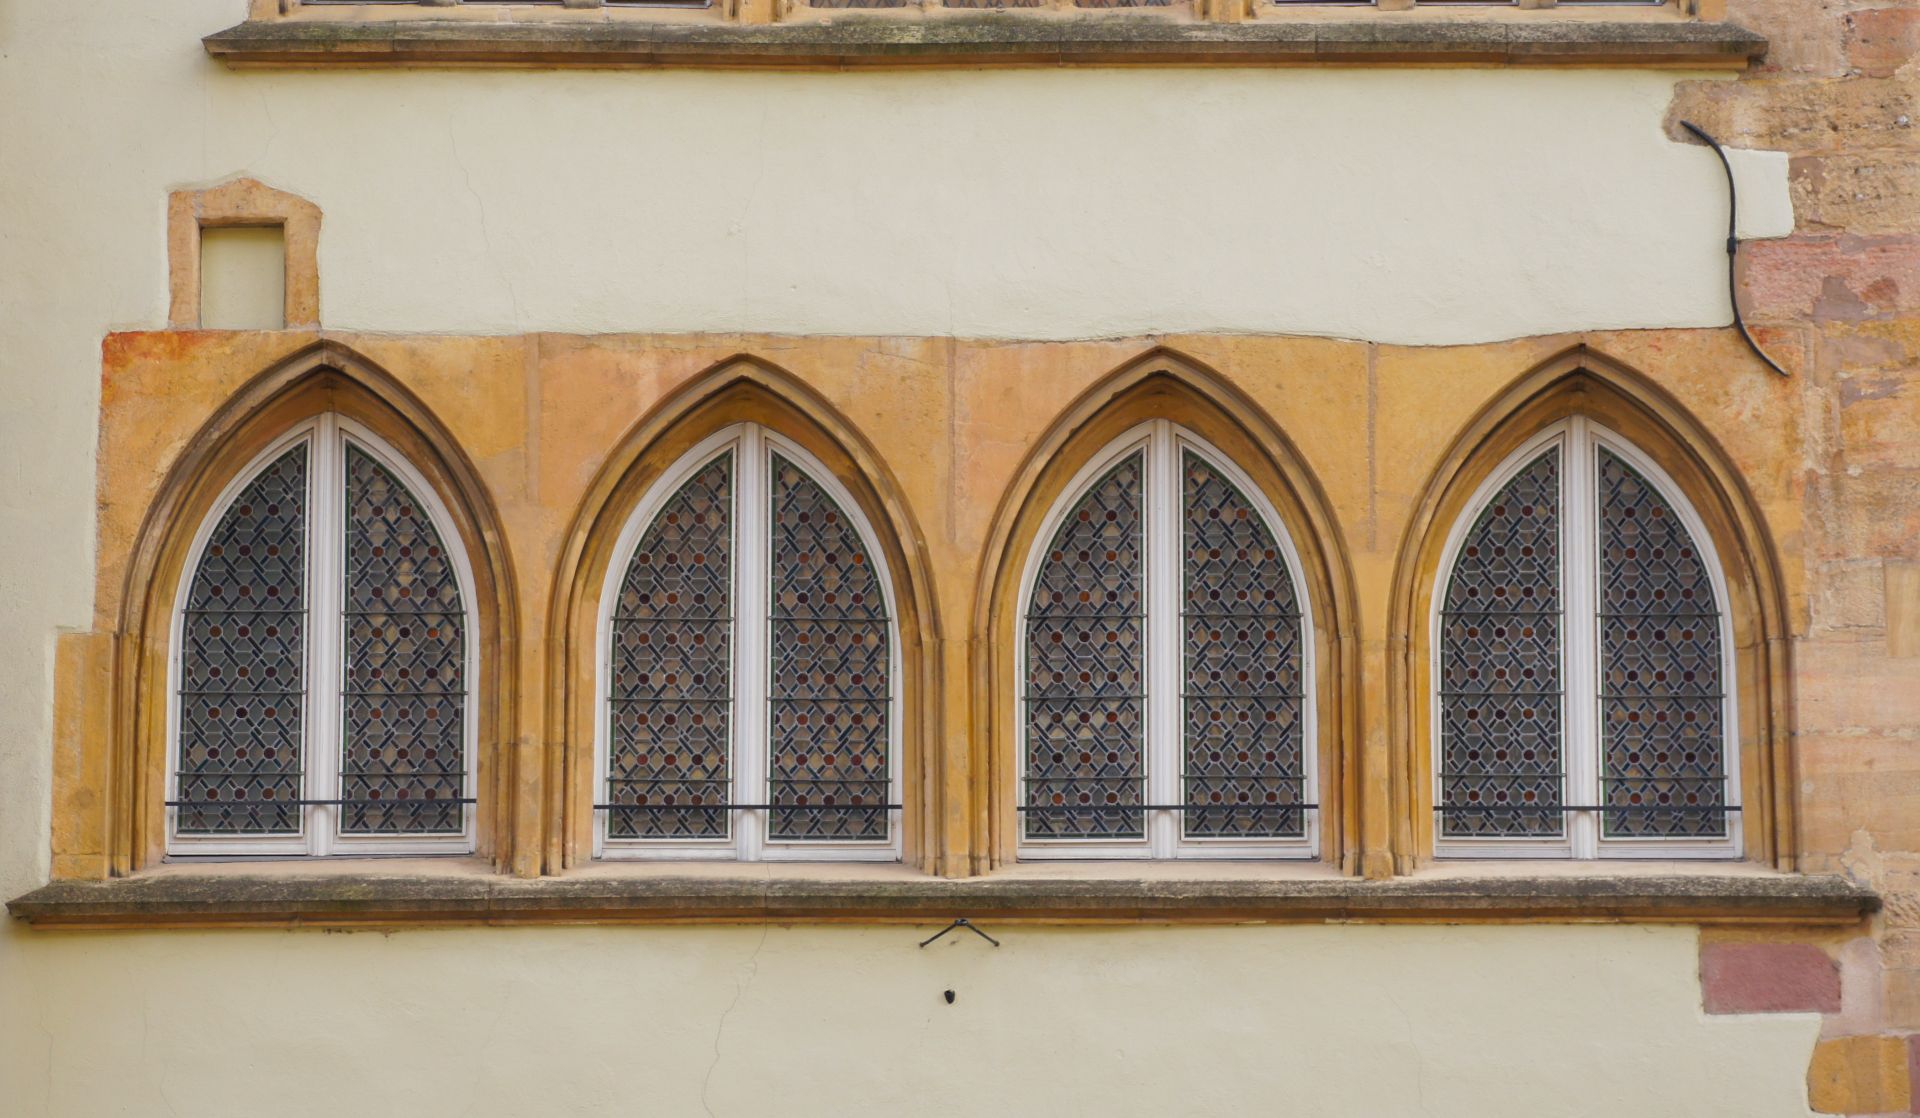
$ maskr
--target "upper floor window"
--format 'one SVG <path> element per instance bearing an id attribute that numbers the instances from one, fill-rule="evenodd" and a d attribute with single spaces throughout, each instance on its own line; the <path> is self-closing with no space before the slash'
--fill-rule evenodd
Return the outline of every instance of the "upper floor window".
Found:
<path id="1" fill-rule="evenodd" d="M 1653 857 L 1739 855 L 1740 843 L 1730 637 L 1719 568 L 1704 528 L 1671 479 L 1629 443 L 1577 416 L 1542 433 L 1511 456 L 1484 486 L 1450 537 L 1441 591 L 1436 596 L 1436 853 L 1442 856 Z"/>
<path id="2" fill-rule="evenodd" d="M 1080 471 L 1042 527 L 1023 582 L 1020 631 L 1021 730 L 1020 853 L 1022 857 L 1312 857 L 1317 847 L 1312 666 L 1306 593 L 1298 581 L 1300 562 L 1272 507 L 1244 474 L 1197 437 L 1165 420 L 1154 420 L 1125 434 Z"/>
<path id="3" fill-rule="evenodd" d="M 755 424 L 740 424 L 720 432 L 689 452 L 643 499 L 620 537 L 602 598 L 596 851 L 602 857 L 777 859 L 825 858 L 896 859 L 900 856 L 899 722 L 897 713 L 898 639 L 890 602 L 890 580 L 875 538 L 851 497 L 816 460 L 797 445 Z"/>
<path id="4" fill-rule="evenodd" d="M 368 431 L 343 416 L 325 414 L 280 438 L 228 487 L 195 541 L 175 615 L 167 815 L 170 854 L 287 854 L 460 852 L 472 849 L 474 717 L 468 682 L 475 654 L 468 608 L 472 582 L 449 518 L 420 474 Z"/>

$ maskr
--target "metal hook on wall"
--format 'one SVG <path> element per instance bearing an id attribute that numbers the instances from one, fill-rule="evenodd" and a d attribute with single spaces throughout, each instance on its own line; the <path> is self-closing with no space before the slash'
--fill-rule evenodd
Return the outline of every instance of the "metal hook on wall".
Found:
<path id="1" fill-rule="evenodd" d="M 999 941 L 976 926 L 967 917 L 957 917 L 947 926 L 927 939 L 919 943 L 919 947 L 924 948 L 958 928 L 967 929 L 997 948 L 1001 945 Z"/>

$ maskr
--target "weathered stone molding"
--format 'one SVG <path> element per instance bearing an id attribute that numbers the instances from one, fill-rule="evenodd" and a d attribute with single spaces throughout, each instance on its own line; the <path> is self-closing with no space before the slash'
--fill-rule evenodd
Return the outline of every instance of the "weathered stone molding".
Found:
<path id="1" fill-rule="evenodd" d="M 368 426 L 407 456 L 432 484 L 459 529 L 477 581 L 474 615 L 480 630 L 478 822 L 480 852 L 532 873 L 540 850 L 533 828 L 509 809 L 523 770 L 538 773 L 537 757 L 521 758 L 517 721 L 518 686 L 509 656 L 518 641 L 517 597 L 501 519 L 475 464 L 429 406 L 387 371 L 340 342 L 323 340 L 299 347 L 245 384 L 200 426 L 172 463 L 150 463 L 166 477 L 142 521 L 128 558 L 111 647 L 79 646 L 71 653 L 84 681 L 109 690 L 73 693 L 66 701 L 91 712 L 74 729 L 90 737 L 63 754 L 55 796 L 63 822 L 56 828 L 55 857 L 61 872 L 125 874 L 160 863 L 165 845 L 164 800 L 168 738 L 167 715 L 173 614 L 194 536 L 229 479 L 283 431 L 321 412 L 336 411 Z M 516 845 L 515 826 L 528 830 Z"/>
<path id="2" fill-rule="evenodd" d="M 1409 872 L 1432 858 L 1432 633 L 1429 624 L 1446 534 L 1486 475 L 1522 441 L 1552 423 L 1578 413 L 1603 421 L 1661 464 L 1702 518 L 1725 568 L 1734 643 L 1745 858 L 1789 873 L 1799 867 L 1798 802 L 1794 796 L 1789 625 L 1785 581 L 1767 517 L 1722 442 L 1658 381 L 1583 343 L 1540 363 L 1496 395 L 1458 435 L 1417 499 L 1396 562 L 1389 609 L 1386 713 L 1390 729 L 1392 808 L 1376 817 L 1391 824 L 1396 871 Z"/>
<path id="3" fill-rule="evenodd" d="M 1123 364 L 1083 392 L 1029 448 L 989 527 L 975 595 L 973 693 L 977 707 L 967 740 L 972 750 L 966 762 L 973 788 L 972 873 L 1016 861 L 1020 772 L 1014 648 L 1020 647 L 1018 605 L 1025 564 L 1048 514 L 1080 467 L 1122 433 L 1149 418 L 1172 419 L 1223 449 L 1252 479 L 1277 512 L 1300 555 L 1314 626 L 1316 738 L 1305 743 L 1319 761 L 1318 818 L 1322 859 L 1350 873 L 1365 865 L 1360 833 L 1361 705 L 1358 654 L 1358 595 L 1349 546 L 1324 486 L 1285 429 L 1240 389 L 1213 369 L 1169 347 L 1158 347 Z"/>
<path id="4" fill-rule="evenodd" d="M 626 561 L 612 550 L 634 507 L 667 469 L 704 438 L 735 423 L 755 422 L 804 446 L 847 486 L 875 533 L 891 573 L 901 637 L 902 780 L 907 794 L 900 817 L 906 862 L 932 872 L 964 874 L 964 862 L 942 859 L 944 846 L 936 790 L 943 777 L 942 757 L 944 693 L 937 653 L 942 637 L 925 537 L 892 469 L 850 418 L 797 376 L 768 361 L 742 353 L 720 362 L 668 394 L 636 422 L 595 477 L 563 545 L 547 639 L 550 649 L 547 772 L 561 774 L 546 791 L 548 817 L 559 824 L 547 833 L 544 867 L 549 873 L 592 861 L 595 814 L 595 683 L 602 588 L 610 565 Z"/>
<path id="5" fill-rule="evenodd" d="M 284 323 L 287 328 L 312 327 L 319 323 L 318 240 L 322 214 L 317 204 L 245 177 L 205 189 L 173 191 L 168 200 L 169 326 L 178 329 L 198 329 L 201 325 L 201 236 L 203 229 L 260 226 L 279 227 L 284 236 Z"/>
<path id="6" fill-rule="evenodd" d="M 822 22 L 763 25 L 629 21 L 588 22 L 348 21 L 255 20 L 210 35 L 203 41 L 208 54 L 231 66 L 504 66 L 856 68 L 938 66 L 1414 64 L 1633 66 L 1742 69 L 1766 53 L 1767 39 L 1730 23 L 1557 20 L 1534 22 L 1386 19 L 1365 21 L 1204 23 L 1111 14 L 1068 19 L 998 13 L 906 20 L 855 16 Z"/>
<path id="7" fill-rule="evenodd" d="M 103 882 L 57 881 L 9 902 L 10 913 L 36 927 L 57 929 L 213 926 L 274 927 L 374 927 L 495 924 L 742 922 L 944 923 L 960 915 L 983 921 L 1055 923 L 1591 922 L 1852 925 L 1878 909 L 1876 894 L 1839 876 L 1744 875 L 1464 877 L 1372 881 L 1353 878 L 1288 879 L 1038 880 L 999 876 L 965 879 L 828 880 L 731 876 L 585 876 L 527 879 L 481 876 L 249 876 L 168 873 Z"/>

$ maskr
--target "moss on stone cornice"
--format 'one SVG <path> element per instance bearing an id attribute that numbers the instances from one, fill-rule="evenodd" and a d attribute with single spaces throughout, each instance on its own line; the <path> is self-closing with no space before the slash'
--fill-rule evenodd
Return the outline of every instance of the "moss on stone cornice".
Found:
<path id="1" fill-rule="evenodd" d="M 1765 54 L 1767 41 L 1753 32 L 1728 23 L 1570 20 L 1511 21 L 1407 20 L 1196 22 L 1113 14 L 1054 16 L 995 13 L 904 19 L 841 15 L 830 21 L 765 25 L 632 21 L 568 22 L 253 20 L 204 38 L 208 54 L 232 66 L 505 66 L 847 68 L 939 66 L 1415 64 L 1634 66 L 1741 68 Z"/>
<path id="2" fill-rule="evenodd" d="M 955 880 L 901 875 L 865 878 L 595 874 L 533 879 L 478 874 L 245 874 L 170 871 L 116 880 L 55 882 L 9 902 L 13 916 L 43 928 L 246 926 L 374 927 L 499 924 L 755 922 L 943 923 L 961 915 L 982 921 L 1059 923 L 1622 922 L 1705 924 L 1853 924 L 1878 909 L 1875 892 L 1832 875 L 1633 873 L 1420 876 L 1379 881 L 1345 878 L 1039 879 L 1007 874 Z"/>

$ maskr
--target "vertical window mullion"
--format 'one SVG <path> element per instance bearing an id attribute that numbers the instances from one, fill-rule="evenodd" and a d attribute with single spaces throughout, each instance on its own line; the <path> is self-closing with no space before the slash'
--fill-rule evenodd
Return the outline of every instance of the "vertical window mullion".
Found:
<path id="1" fill-rule="evenodd" d="M 738 453 L 738 479 L 734 499 L 734 554 L 736 715 L 731 746 L 734 772 L 733 804 L 770 804 L 767 776 L 770 747 L 768 675 L 771 669 L 770 648 L 767 640 L 770 572 L 767 562 L 770 508 L 766 484 L 768 451 L 757 427 L 749 425 L 743 432 Z M 733 811 L 737 856 L 744 860 L 758 860 L 764 847 L 767 812 L 759 808 Z"/>
<path id="2" fill-rule="evenodd" d="M 1565 746 L 1563 760 L 1568 805 L 1592 808 L 1600 803 L 1598 746 L 1598 691 L 1597 508 L 1593 445 L 1587 420 L 1575 416 L 1568 425 L 1565 457 L 1568 467 L 1563 483 L 1563 530 L 1567 542 L 1562 550 L 1563 606 L 1567 629 L 1563 658 Z M 1574 859 L 1590 859 L 1596 856 L 1599 820 L 1595 811 L 1568 812 L 1568 837 Z"/>
<path id="3" fill-rule="evenodd" d="M 341 552 L 344 545 L 344 482 L 339 425 L 331 413 L 320 417 L 313 434 L 314 460 L 310 474 L 312 514 L 309 519 L 309 622 L 311 629 L 308 734 L 304 747 L 305 798 L 317 801 L 338 799 L 341 735 L 340 682 L 344 672 L 344 649 L 340 634 L 340 591 L 344 576 Z M 331 853 L 338 815 L 337 806 L 314 802 L 302 812 L 308 829 L 308 853 L 321 857 Z"/>
<path id="4" fill-rule="evenodd" d="M 1179 492 L 1175 443 L 1168 420 L 1153 421 L 1147 455 L 1145 538 L 1147 603 L 1146 630 L 1149 669 L 1146 693 L 1149 717 L 1145 739 L 1148 804 L 1175 805 L 1185 800 L 1180 785 L 1181 751 L 1181 639 L 1179 619 L 1180 562 Z M 1158 810 L 1149 813 L 1148 834 L 1151 856 L 1164 859 L 1175 855 L 1181 823 L 1178 811 Z"/>

